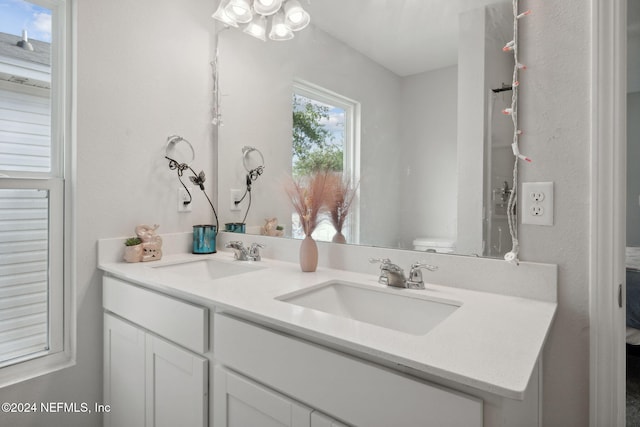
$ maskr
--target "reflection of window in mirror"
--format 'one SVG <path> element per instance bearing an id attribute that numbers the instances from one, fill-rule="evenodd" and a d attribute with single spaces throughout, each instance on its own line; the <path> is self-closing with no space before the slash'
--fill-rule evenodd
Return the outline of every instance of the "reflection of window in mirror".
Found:
<path id="1" fill-rule="evenodd" d="M 298 179 L 309 175 L 318 170 L 327 170 L 341 174 L 346 181 L 356 184 L 359 180 L 359 163 L 358 136 L 356 132 L 359 108 L 358 102 L 312 84 L 297 81 L 294 85 L 292 100 L 293 120 L 292 171 L 294 178 Z M 350 244 L 358 241 L 357 200 L 351 207 L 342 232 Z M 313 235 L 315 240 L 324 241 L 332 241 L 336 231 L 328 217 L 323 214 Z M 297 213 L 292 213 L 292 238 L 303 238 L 304 234 Z"/>

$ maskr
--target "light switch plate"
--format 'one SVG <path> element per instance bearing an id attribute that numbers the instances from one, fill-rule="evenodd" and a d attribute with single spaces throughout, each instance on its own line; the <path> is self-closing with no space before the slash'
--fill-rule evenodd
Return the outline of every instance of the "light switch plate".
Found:
<path id="1" fill-rule="evenodd" d="M 230 192 L 230 211 L 240 211 L 241 209 L 240 205 L 235 203 L 235 202 L 240 200 L 242 198 L 242 194 L 240 189 L 231 189 Z"/>
<path id="2" fill-rule="evenodd" d="M 553 226 L 554 220 L 554 205 L 553 182 L 529 182 L 522 184 L 522 191 L 519 200 L 521 203 L 521 223 L 525 224 L 549 226 Z"/>
<path id="3" fill-rule="evenodd" d="M 177 205 L 177 212 L 191 212 L 192 208 L 191 203 L 185 205 L 184 202 L 189 202 L 189 195 L 183 186 L 178 188 Z M 192 189 L 193 188 L 189 187 L 189 192 L 192 193 Z"/>

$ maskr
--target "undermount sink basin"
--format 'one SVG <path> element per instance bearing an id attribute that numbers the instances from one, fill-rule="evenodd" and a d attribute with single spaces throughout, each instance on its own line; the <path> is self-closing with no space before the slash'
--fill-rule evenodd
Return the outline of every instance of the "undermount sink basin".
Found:
<path id="1" fill-rule="evenodd" d="M 330 281 L 310 288 L 279 296 L 277 300 L 323 312 L 407 333 L 415 335 L 424 335 L 454 312 L 462 304 L 452 301 L 439 301 L 423 296 L 419 296 L 414 293 L 402 295 L 403 289 L 379 289 L 364 285 L 340 281 Z"/>
<path id="2" fill-rule="evenodd" d="M 202 259 L 171 264 L 154 266 L 152 268 L 163 272 L 169 274 L 197 280 L 213 280 L 222 278 L 256 271 L 265 268 L 248 262 L 240 261 L 234 261 L 228 262 L 211 259 Z"/>

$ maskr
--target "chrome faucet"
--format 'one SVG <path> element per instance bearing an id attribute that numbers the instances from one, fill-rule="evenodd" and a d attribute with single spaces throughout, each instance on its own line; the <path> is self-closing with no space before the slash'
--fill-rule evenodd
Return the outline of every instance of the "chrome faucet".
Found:
<path id="1" fill-rule="evenodd" d="M 252 243 L 249 249 L 245 248 L 242 241 L 231 241 L 225 244 L 225 248 L 230 248 L 234 250 L 234 259 L 241 261 L 260 261 L 261 257 L 259 251 L 259 249 L 265 246 L 257 243 Z"/>
<path id="2" fill-rule="evenodd" d="M 250 245 L 249 252 L 249 259 L 255 261 L 260 261 L 261 259 L 260 251 L 259 250 L 260 248 L 264 248 L 264 245 L 257 243 L 253 243 Z"/>
<path id="3" fill-rule="evenodd" d="M 421 269 L 425 269 L 432 272 L 438 270 L 437 266 L 419 262 L 414 262 L 411 266 L 409 277 L 406 281 L 406 287 L 412 289 L 425 289 L 422 273 Z"/>
<path id="4" fill-rule="evenodd" d="M 380 275 L 378 281 L 381 284 L 394 287 L 414 289 L 425 289 L 424 283 L 421 270 L 426 269 L 430 271 L 436 271 L 438 267 L 424 263 L 416 262 L 411 265 L 411 267 L 408 280 L 405 276 L 403 269 L 386 258 L 381 259 L 377 258 L 371 258 L 368 260 L 372 263 L 380 263 Z"/>
<path id="5" fill-rule="evenodd" d="M 396 264 L 392 263 L 390 259 L 386 258 L 378 259 L 380 258 L 369 258 L 370 263 L 380 263 L 380 275 L 378 281 L 378 283 L 389 286 L 398 287 L 404 288 L 406 280 L 403 269 Z"/>

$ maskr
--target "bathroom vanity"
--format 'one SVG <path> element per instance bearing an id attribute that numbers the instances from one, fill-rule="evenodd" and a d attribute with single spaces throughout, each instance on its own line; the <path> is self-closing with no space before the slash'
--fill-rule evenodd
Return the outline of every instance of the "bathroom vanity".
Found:
<path id="1" fill-rule="evenodd" d="M 301 273 L 298 264 L 264 257 L 261 262 L 234 261 L 232 251 L 200 256 L 169 248 L 161 262 L 129 264 L 118 261 L 121 239 L 107 239 L 99 242 L 100 268 L 104 271 L 103 288 L 104 324 L 104 401 L 113 408 L 105 417 L 105 425 L 264 426 L 481 426 L 490 427 L 539 426 L 541 422 L 541 352 L 556 309 L 555 296 L 528 298 L 433 284 L 425 274 L 425 290 L 393 289 L 378 284 L 375 267 L 369 273 L 323 268 L 314 273 Z M 539 286 L 555 291 L 555 266 L 537 265 L 530 285 L 542 279 L 553 281 Z M 445 257 L 441 263 L 458 262 L 479 262 L 471 257 Z"/>

